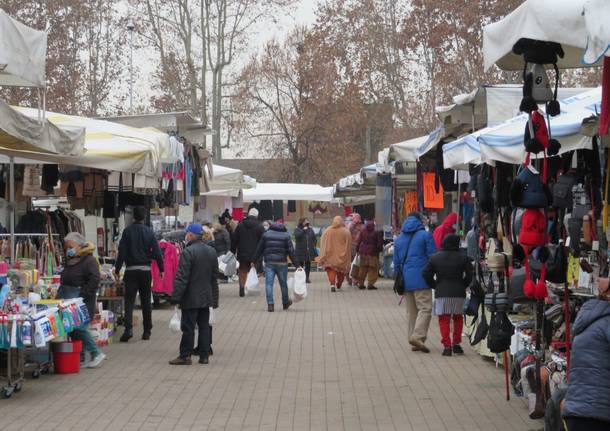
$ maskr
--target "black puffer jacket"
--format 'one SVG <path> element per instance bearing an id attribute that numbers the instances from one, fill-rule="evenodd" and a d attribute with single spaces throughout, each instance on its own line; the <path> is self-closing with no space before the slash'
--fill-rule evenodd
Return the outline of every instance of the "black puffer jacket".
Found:
<path id="1" fill-rule="evenodd" d="M 96 296 L 100 280 L 100 276 L 99 265 L 95 257 L 92 255 L 94 248 L 93 244 L 89 243 L 87 247 L 83 248 L 77 257 L 69 259 L 61 274 L 60 282 L 62 286 L 76 287 L 80 288 L 80 295 L 86 305 L 90 315 L 93 318 L 96 308 Z"/>
<path id="2" fill-rule="evenodd" d="M 185 248 L 180 257 L 179 266 L 174 282 L 174 289 L 172 295 L 172 302 L 179 304 L 181 309 L 197 309 L 209 307 L 217 308 L 219 300 L 218 277 L 219 273 L 218 268 L 218 262 L 216 251 L 200 239 L 191 243 Z"/>
<path id="3" fill-rule="evenodd" d="M 231 250 L 231 238 L 229 233 L 224 227 L 214 233 L 214 247 L 219 257 L 220 256 L 224 255 Z"/>
<path id="4" fill-rule="evenodd" d="M 257 261 L 263 256 L 265 263 L 287 263 L 289 256 L 293 263 L 295 263 L 294 254 L 294 249 L 292 241 L 285 226 L 280 224 L 273 224 L 267 232 L 263 236 L 257 247 L 255 259 Z"/>
<path id="5" fill-rule="evenodd" d="M 297 227 L 294 232 L 295 240 L 296 244 L 294 253 L 296 262 L 302 262 L 313 261 L 316 256 L 316 234 L 310 227 L 306 229 L 302 227 Z"/>
<path id="6" fill-rule="evenodd" d="M 235 248 L 238 261 L 243 262 L 256 262 L 256 255 L 257 247 L 265 231 L 261 223 L 255 217 L 248 217 L 237 226 L 235 233 Z"/>
<path id="7" fill-rule="evenodd" d="M 459 236 L 452 234 L 446 236 L 442 243 L 442 249 L 431 257 L 423 271 L 422 275 L 428 286 L 435 289 L 435 298 L 451 297 L 456 298 L 464 298 L 466 295 L 466 290 L 472 279 L 473 268 L 469 258 L 464 254 L 459 251 Z"/>

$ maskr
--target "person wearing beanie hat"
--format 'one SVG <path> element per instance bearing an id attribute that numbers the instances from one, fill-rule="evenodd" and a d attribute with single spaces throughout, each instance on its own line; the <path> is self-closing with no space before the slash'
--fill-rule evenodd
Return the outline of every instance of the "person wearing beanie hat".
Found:
<path id="1" fill-rule="evenodd" d="M 565 420 L 570 431 L 584 430 L 589 431 L 610 430 L 610 280 L 599 278 L 598 283 L 598 298 L 589 300 L 584 304 L 578 313 L 574 326 L 574 336 L 571 353 L 570 377 L 562 415 Z"/>
<path id="2" fill-rule="evenodd" d="M 251 267 L 256 264 L 256 253 L 258 245 L 265 231 L 261 223 L 258 219 L 259 211 L 255 208 L 251 208 L 248 212 L 248 217 L 239 224 L 235 230 L 234 237 L 234 242 L 232 245 L 236 252 L 237 259 L 239 263 L 239 297 L 245 297 L 245 285 L 248 273 Z"/>
<path id="3" fill-rule="evenodd" d="M 180 344 L 178 357 L 170 361 L 170 365 L 190 365 L 194 346 L 194 337 L 196 326 L 198 331 L 199 364 L 208 364 L 211 351 L 209 316 L 209 308 L 218 308 L 219 298 L 218 278 L 219 271 L 216 251 L 203 240 L 204 230 L 203 225 L 192 223 L 186 230 L 186 246 L 180 256 L 179 266 L 174 282 L 174 289 L 169 303 L 179 305 L 181 312 L 181 322 L 182 338 Z"/>
<path id="4" fill-rule="evenodd" d="M 443 240 L 440 251 L 431 257 L 422 274 L 428 286 L 435 290 L 434 313 L 439 319 L 439 325 L 444 349 L 443 356 L 450 356 L 454 354 L 464 354 L 461 343 L 463 324 L 463 310 L 466 294 L 466 290 L 472 280 L 473 268 L 470 259 L 459 251 L 460 237 L 454 234 L 448 234 Z M 453 332 L 451 337 L 451 323 L 453 323 Z"/>

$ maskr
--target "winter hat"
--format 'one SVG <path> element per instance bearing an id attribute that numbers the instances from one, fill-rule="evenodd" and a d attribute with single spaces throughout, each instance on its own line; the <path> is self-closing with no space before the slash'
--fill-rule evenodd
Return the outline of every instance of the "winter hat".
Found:
<path id="1" fill-rule="evenodd" d="M 524 139 L 524 143 L 526 151 L 536 154 L 545 150 L 549 147 L 549 136 L 548 131 L 544 117 L 536 110 L 531 112 L 531 114 L 525 128 Z M 531 136 L 533 131 L 533 137 Z"/>
<path id="2" fill-rule="evenodd" d="M 203 234 L 203 227 L 201 224 L 195 223 L 191 223 L 186 230 L 187 233 L 191 233 L 198 236 L 202 236 Z"/>
<path id="3" fill-rule="evenodd" d="M 527 247 L 536 247 L 545 245 L 547 241 L 546 228 L 546 219 L 544 213 L 538 209 L 527 208 L 523 216 L 521 228 L 518 239 L 521 245 Z"/>
<path id="4" fill-rule="evenodd" d="M 248 216 L 255 217 L 253 218 L 258 218 L 259 214 L 259 213 L 258 209 L 254 208 L 251 208 L 248 212 Z"/>

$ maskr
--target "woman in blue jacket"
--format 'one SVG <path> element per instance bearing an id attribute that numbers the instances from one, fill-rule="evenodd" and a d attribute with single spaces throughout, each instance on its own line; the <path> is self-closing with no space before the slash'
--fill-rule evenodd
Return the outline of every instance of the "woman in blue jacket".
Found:
<path id="1" fill-rule="evenodd" d="M 574 327 L 575 336 L 572 347 L 570 376 L 568 389 L 562 414 L 567 423 L 569 431 L 593 431 L 610 430 L 610 289 L 607 284 L 599 287 L 599 298 L 587 301 L 583 306 L 578 314 Z"/>
<path id="2" fill-rule="evenodd" d="M 413 345 L 412 350 L 430 353 L 425 344 L 431 319 L 432 301 L 432 292 L 423 277 L 422 273 L 430 258 L 436 251 L 433 237 L 431 233 L 425 230 L 421 215 L 417 213 L 410 213 L 403 225 L 402 233 L 394 243 L 394 266 L 396 270 L 402 269 L 403 273 L 406 306 L 407 310 L 409 344 Z"/>

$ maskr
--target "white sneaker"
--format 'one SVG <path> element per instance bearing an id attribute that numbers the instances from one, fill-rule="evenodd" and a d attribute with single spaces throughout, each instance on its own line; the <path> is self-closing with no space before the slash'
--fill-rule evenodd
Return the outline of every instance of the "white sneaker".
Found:
<path id="1" fill-rule="evenodd" d="M 84 366 L 87 368 L 96 368 L 106 359 L 106 355 L 104 353 L 100 353 L 93 359 Z"/>

